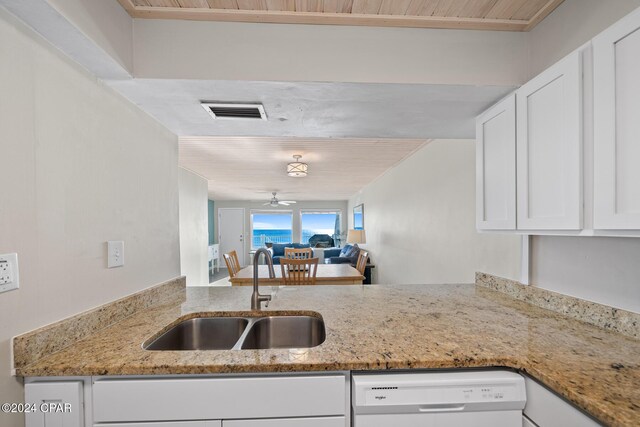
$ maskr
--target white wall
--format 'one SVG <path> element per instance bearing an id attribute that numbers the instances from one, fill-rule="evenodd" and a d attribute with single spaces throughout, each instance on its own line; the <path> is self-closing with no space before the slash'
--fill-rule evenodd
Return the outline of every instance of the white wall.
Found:
<path id="1" fill-rule="evenodd" d="M 431 283 L 473 283 L 476 271 L 488 271 L 501 276 L 515 279 L 519 279 L 520 265 L 521 240 L 519 236 L 477 233 L 475 226 L 475 142 L 471 140 L 435 140 L 367 186 L 349 200 L 349 208 L 364 202 L 364 223 L 367 234 L 367 244 L 361 246 L 369 250 L 372 261 L 376 266 L 374 270 L 378 283 L 426 284 Z M 352 218 L 350 214 L 349 223 L 352 228 Z"/>
<path id="2" fill-rule="evenodd" d="M 533 77 L 583 44 L 633 10 L 640 6 L 640 0 L 565 0 L 562 4 L 532 30 L 528 33 L 529 59 L 529 78 Z"/>
<path id="3" fill-rule="evenodd" d="M 134 25 L 134 68 L 136 77 L 215 80 L 372 82 L 385 83 L 467 84 L 478 85 L 516 85 L 525 81 L 527 73 L 526 33 L 495 31 L 483 31 L 314 25 L 237 23 L 137 19 Z"/>
<path id="4" fill-rule="evenodd" d="M 249 258 L 249 254 L 251 242 L 250 233 L 251 227 L 250 223 L 251 217 L 251 210 L 267 210 L 292 211 L 293 241 L 299 243 L 301 238 L 300 227 L 300 211 L 310 209 L 334 209 L 342 211 L 342 230 L 346 230 L 347 224 L 347 217 L 350 213 L 347 209 L 347 201 L 300 201 L 295 204 L 288 207 L 270 208 L 272 207 L 262 205 L 271 197 L 265 196 L 265 202 L 237 201 L 228 201 L 224 200 L 220 201 L 216 200 L 215 204 L 214 227 L 216 231 L 215 241 L 218 242 L 219 231 L 218 216 L 218 210 L 221 208 L 245 208 L 245 264 L 250 264 Z M 221 253 L 221 262 L 224 264 Z"/>
<path id="5" fill-rule="evenodd" d="M 531 283 L 537 286 L 590 301 L 597 302 L 615 307 L 640 313 L 640 242 L 640 238 L 569 237 L 560 237 L 547 236 L 533 238 L 531 249 Z"/>
<path id="6" fill-rule="evenodd" d="M 181 274 L 186 277 L 186 286 L 199 286 L 208 285 L 209 281 L 208 268 L 208 181 L 200 176 L 184 168 L 179 168 L 179 220 L 180 242 L 180 258 Z"/>
<path id="7" fill-rule="evenodd" d="M 18 402 L 22 401 L 22 388 L 17 379 L 10 377 L 10 341 L 11 337 L 179 276 L 177 138 L 149 117 L 73 63 L 0 8 L 0 181 L 4 184 L 0 197 L 0 253 L 18 252 L 20 268 L 20 289 L 0 294 L 0 402 Z M 125 267 L 106 269 L 106 240 L 125 240 Z M 23 415 L 0 414 L 0 426 L 17 427 L 23 425 Z"/>

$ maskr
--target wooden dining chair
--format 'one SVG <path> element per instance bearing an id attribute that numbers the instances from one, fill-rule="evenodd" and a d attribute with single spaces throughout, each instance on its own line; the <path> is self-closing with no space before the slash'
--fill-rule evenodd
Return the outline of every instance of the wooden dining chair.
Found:
<path id="1" fill-rule="evenodd" d="M 360 250 L 359 255 L 357 259 L 356 268 L 360 273 L 360 274 L 364 276 L 364 274 L 368 259 L 369 255 L 367 251 Z"/>
<path id="2" fill-rule="evenodd" d="M 236 251 L 232 250 L 231 252 L 223 254 L 223 257 L 231 278 L 235 277 L 240 270 L 241 269 Z"/>
<path id="3" fill-rule="evenodd" d="M 318 258 L 298 259 L 282 258 L 281 260 L 282 280 L 284 285 L 298 286 L 305 285 L 315 285 L 316 281 L 317 268 L 318 264 Z"/>
<path id="4" fill-rule="evenodd" d="M 290 259 L 309 259 L 313 257 L 313 252 L 311 248 L 284 248 L 284 257 Z"/>

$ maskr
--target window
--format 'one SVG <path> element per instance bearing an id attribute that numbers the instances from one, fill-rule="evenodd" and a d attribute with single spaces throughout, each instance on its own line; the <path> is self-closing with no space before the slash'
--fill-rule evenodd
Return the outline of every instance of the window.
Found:
<path id="1" fill-rule="evenodd" d="M 276 212 L 264 211 L 251 211 L 251 245 L 252 249 L 257 249 L 265 246 L 266 243 L 289 243 L 293 241 L 292 230 L 292 211 L 280 211 Z"/>
<path id="2" fill-rule="evenodd" d="M 301 211 L 301 243 L 309 243 L 310 236 L 311 237 L 318 234 L 330 236 L 334 241 L 334 246 L 338 246 L 339 242 L 341 230 L 341 211 L 331 210 L 322 211 L 324 210 L 310 210 L 308 211 Z"/>

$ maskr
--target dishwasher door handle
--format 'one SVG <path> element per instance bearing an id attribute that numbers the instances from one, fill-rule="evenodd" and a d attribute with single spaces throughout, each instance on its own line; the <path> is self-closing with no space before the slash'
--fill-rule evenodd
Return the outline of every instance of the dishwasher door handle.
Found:
<path id="1" fill-rule="evenodd" d="M 444 412 L 459 412 L 465 409 L 465 404 L 430 404 L 432 405 L 426 404 L 428 405 L 420 405 L 418 409 L 420 413 Z"/>

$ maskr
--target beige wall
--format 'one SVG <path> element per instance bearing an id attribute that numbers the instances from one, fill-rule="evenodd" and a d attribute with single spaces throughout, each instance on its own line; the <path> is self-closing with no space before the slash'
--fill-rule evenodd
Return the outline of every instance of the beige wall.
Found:
<path id="1" fill-rule="evenodd" d="M 124 68 L 129 72 L 133 72 L 133 35 L 134 21 L 116 0 L 108 1 L 64 0 L 45 0 L 50 4 L 61 14 L 77 27 L 102 49 L 111 56 Z"/>
<path id="2" fill-rule="evenodd" d="M 179 168 L 179 206 L 180 256 L 181 274 L 186 277 L 186 286 L 195 286 L 208 285 L 209 281 L 208 268 L 208 181 L 202 177 L 184 168 Z"/>
<path id="3" fill-rule="evenodd" d="M 218 242 L 218 234 L 219 230 L 218 217 L 218 209 L 223 208 L 244 208 L 245 210 L 245 264 L 250 264 L 249 256 L 250 246 L 250 232 L 251 228 L 250 223 L 251 210 L 269 210 L 292 211 L 293 241 L 298 243 L 301 239 L 300 226 L 300 210 L 311 209 L 334 209 L 342 211 L 342 229 L 346 230 L 348 213 L 347 208 L 347 201 L 299 201 L 294 205 L 287 207 L 273 208 L 263 205 L 270 197 L 270 195 L 265 195 L 265 202 L 237 201 L 215 201 L 215 206 L 214 225 L 216 232 L 215 241 Z M 221 264 L 224 268 L 224 262 L 221 255 Z"/>
<path id="4" fill-rule="evenodd" d="M 135 76 L 139 78 L 158 78 L 273 81 L 312 81 L 501 85 L 521 84 L 526 78 L 527 70 L 526 34 L 512 32 L 312 25 L 206 22 L 135 19 L 134 62 Z"/>
<path id="5" fill-rule="evenodd" d="M 529 47 L 529 78 L 533 77 L 577 48 L 630 12 L 640 6 L 640 0 L 565 0 L 557 9 L 527 34 L 528 38 L 527 43 Z"/>
<path id="6" fill-rule="evenodd" d="M 478 234 L 475 227 L 475 144 L 473 140 L 435 140 L 367 186 L 349 200 L 349 210 L 360 203 L 364 204 L 365 229 L 367 233 L 367 244 L 362 246 L 370 251 L 372 262 L 377 265 L 373 272 L 377 277 L 377 283 L 425 284 L 434 283 L 473 283 L 475 271 L 484 271 L 519 280 L 520 267 L 521 237 L 513 235 Z"/>
<path id="7" fill-rule="evenodd" d="M 10 341 L 11 337 L 148 287 L 179 275 L 177 138 L 138 109 L 71 62 L 0 8 L 0 150 L 0 181 L 4 184 L 0 197 L 0 253 L 18 252 L 20 268 L 20 289 L 0 294 L 0 402 L 22 401 L 22 388 L 18 380 L 10 376 Z M 125 240 L 125 267 L 106 269 L 106 240 Z M 23 416 L 0 414 L 0 426 L 17 427 L 23 424 Z"/>

